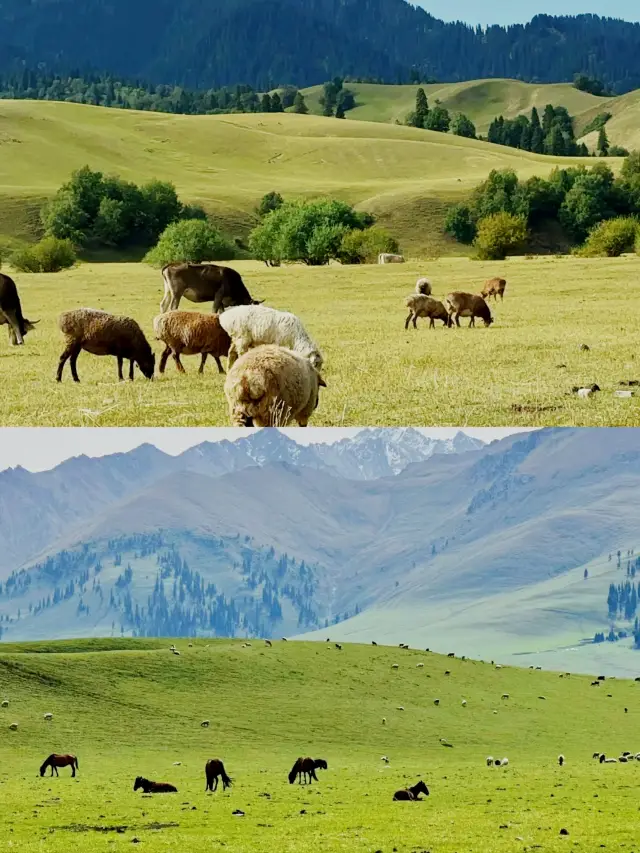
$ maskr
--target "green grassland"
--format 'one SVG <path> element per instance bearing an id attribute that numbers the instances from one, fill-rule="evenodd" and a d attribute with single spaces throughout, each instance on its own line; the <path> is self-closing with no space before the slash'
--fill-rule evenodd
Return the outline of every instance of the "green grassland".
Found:
<path id="1" fill-rule="evenodd" d="M 635 849 L 638 817 L 637 784 L 640 762 L 602 766 L 590 757 L 599 749 L 613 755 L 638 748 L 638 683 L 613 680 L 593 690 L 589 678 L 508 668 L 383 647 L 277 642 L 269 649 L 256 639 L 245 649 L 240 641 L 178 641 L 181 657 L 171 655 L 168 641 L 111 640 L 0 647 L 0 692 L 11 704 L 0 712 L 2 739 L 0 834 L 5 845 L 21 851 L 109 851 L 130 849 L 135 838 L 148 850 L 241 850 L 247 853 L 363 851 L 454 853 L 461 850 L 488 853 L 539 848 L 549 850 Z M 326 758 L 329 767 L 312 786 L 288 785 L 287 774 L 298 754 Z M 52 750 L 77 753 L 80 773 L 73 781 L 67 768 L 57 778 L 39 778 L 38 766 Z M 204 793 L 204 763 L 220 756 L 233 780 L 231 790 Z M 137 774 L 176 784 L 179 794 L 145 797 L 131 789 Z M 422 803 L 393 803 L 393 792 L 424 778 L 431 795 Z M 487 768 L 485 756 L 509 757 L 508 768 Z M 567 759 L 564 768 L 556 764 L 559 752 Z M 7 731 L 13 721 L 20 723 L 17 733 Z M 54 713 L 53 723 L 43 721 L 46 712 Z"/>
<path id="2" fill-rule="evenodd" d="M 85 165 L 140 183 L 155 178 L 172 181 L 184 202 L 200 203 L 230 236 L 244 238 L 257 221 L 254 210 L 261 196 L 274 189 L 289 197 L 336 196 L 378 215 L 381 223 L 389 226 L 405 252 L 415 257 L 464 253 L 465 249 L 441 233 L 446 203 L 462 198 L 494 168 L 514 168 L 521 176 L 546 175 L 558 164 L 569 165 L 568 158 L 553 158 L 448 135 L 373 122 L 341 121 L 314 116 L 272 115 L 175 116 L 52 102 L 0 101 L 0 243 L 34 238 L 39 235 L 37 209 L 77 169 Z"/>
<path id="3" fill-rule="evenodd" d="M 502 263 L 483 263 L 460 259 L 382 266 L 307 268 L 296 265 L 273 270 L 254 262 L 235 262 L 253 296 L 276 308 L 295 312 L 325 353 L 327 385 L 311 423 L 316 426 L 393 425 L 437 426 L 568 425 L 639 425 L 638 398 L 618 399 L 613 394 L 620 382 L 639 379 L 637 357 L 640 340 L 640 258 L 597 260 L 560 258 L 512 259 Z M 158 313 L 162 289 L 161 273 L 143 264 L 86 264 L 61 274 L 16 275 L 26 316 L 41 321 L 22 348 L 9 347 L 6 332 L 0 335 L 0 371 L 3 377 L 0 423 L 4 426 L 217 426 L 229 424 L 222 379 L 212 365 L 203 377 L 197 374 L 197 358 L 184 358 L 188 375 L 179 376 L 170 362 L 164 375 L 150 384 L 139 375 L 134 383 L 117 383 L 115 360 L 82 354 L 78 363 L 81 385 L 73 383 L 67 371 L 61 384 L 55 383 L 55 371 L 63 344 L 56 320 L 60 311 L 85 305 L 135 317 L 153 341 L 152 318 Z M 404 329 L 406 299 L 419 275 L 429 275 L 438 298 L 455 289 L 477 292 L 488 276 L 503 275 L 508 282 L 504 303 L 496 304 L 494 325 L 445 330 L 440 323 L 434 331 L 421 319 L 417 331 Z M 596 382 L 603 390 L 591 399 L 579 399 L 570 389 Z M 194 307 L 184 299 L 180 307 Z"/>

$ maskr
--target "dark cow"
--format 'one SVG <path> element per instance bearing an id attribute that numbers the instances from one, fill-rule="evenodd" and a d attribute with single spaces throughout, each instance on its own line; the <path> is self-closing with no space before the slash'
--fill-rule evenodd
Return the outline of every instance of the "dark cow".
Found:
<path id="1" fill-rule="evenodd" d="M 231 268 L 208 264 L 172 263 L 162 268 L 165 291 L 160 307 L 161 311 L 176 310 L 183 296 L 195 303 L 199 303 L 213 301 L 213 313 L 221 313 L 226 308 L 239 305 L 260 304 L 264 300 L 254 300 L 249 293 L 239 273 Z"/>
<path id="2" fill-rule="evenodd" d="M 23 345 L 26 333 L 34 329 L 37 321 L 30 321 L 23 316 L 20 300 L 15 282 L 7 275 L 0 273 L 0 325 L 8 324 L 9 341 L 11 345 Z"/>

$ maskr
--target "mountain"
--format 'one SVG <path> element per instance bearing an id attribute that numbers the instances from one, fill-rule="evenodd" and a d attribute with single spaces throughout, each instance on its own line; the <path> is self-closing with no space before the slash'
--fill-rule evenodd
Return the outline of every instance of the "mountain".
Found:
<path id="1" fill-rule="evenodd" d="M 14 572 L 5 557 L 0 592 L 0 626 L 4 640 L 111 634 L 170 635 L 272 635 L 304 633 L 320 640 L 330 628 L 331 638 L 395 644 L 403 642 L 487 658 L 541 660 L 552 666 L 591 669 L 594 663 L 624 673 L 640 665 L 640 657 L 632 650 L 639 575 L 637 505 L 640 486 L 640 430 L 566 429 L 535 430 L 463 452 L 437 452 L 414 430 L 366 430 L 339 444 L 301 447 L 276 430 L 263 430 L 239 442 L 202 445 L 174 458 L 149 447 L 99 460 L 75 459 L 44 475 L 15 470 L 4 474 L 0 494 L 12 476 L 17 515 L 8 499 L 0 509 L 0 543 L 14 550 L 30 539 L 31 554 Z M 606 631 L 615 624 L 617 643 L 593 644 L 594 633 Z M 607 599 L 612 583 L 620 599 L 609 617 Z M 33 518 L 41 518 L 50 538 L 33 534 Z M 446 449 L 469 448 L 460 436 Z M 427 458 L 406 464 L 410 452 Z M 390 468 L 398 474 L 372 477 Z M 361 462 L 354 477 L 354 457 Z"/>
<path id="2" fill-rule="evenodd" d="M 94 69 L 134 78 L 199 87 L 247 83 L 264 88 L 280 83 L 312 85 L 338 74 L 407 83 L 412 68 L 443 81 L 506 76 L 536 82 L 571 80 L 578 71 L 594 75 L 621 92 L 640 87 L 640 25 L 593 15 L 554 17 L 539 14 L 529 24 L 479 29 L 460 23 L 445 23 L 402 0 L 218 0 L 214 9 L 204 0 L 139 0 L 134 4 L 119 0 L 89 0 L 81 5 L 69 0 L 6 0 L 0 6 L 0 71 L 45 65 L 53 70 Z"/>

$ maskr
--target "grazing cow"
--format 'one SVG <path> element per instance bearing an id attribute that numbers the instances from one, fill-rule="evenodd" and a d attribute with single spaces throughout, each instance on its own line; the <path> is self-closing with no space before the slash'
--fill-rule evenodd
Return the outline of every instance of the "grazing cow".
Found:
<path id="1" fill-rule="evenodd" d="M 386 253 L 381 253 L 378 257 L 378 264 L 400 263 L 404 263 L 405 261 L 404 257 L 401 255 Z"/>
<path id="2" fill-rule="evenodd" d="M 23 345 L 26 333 L 33 330 L 38 321 L 30 321 L 23 316 L 21 304 L 16 285 L 12 278 L 0 272 L 0 325 L 8 325 L 9 341 L 11 345 Z"/>
<path id="3" fill-rule="evenodd" d="M 429 796 L 429 791 L 426 785 L 422 780 L 415 785 L 408 788 L 396 791 L 393 797 L 393 801 L 421 801 L 420 793 L 424 794 L 425 796 Z"/>
<path id="4" fill-rule="evenodd" d="M 162 268 L 165 291 L 160 307 L 161 312 L 177 309 L 183 296 L 193 302 L 198 303 L 213 301 L 213 312 L 217 314 L 222 313 L 224 309 L 233 306 L 255 304 L 261 304 L 261 301 L 254 300 L 249 293 L 239 273 L 231 268 L 208 264 L 172 263 Z"/>
<path id="5" fill-rule="evenodd" d="M 496 277 L 491 279 L 486 282 L 481 292 L 483 298 L 488 299 L 492 296 L 494 297 L 494 301 L 497 301 L 497 296 L 500 295 L 502 301 L 503 301 L 505 289 L 507 283 L 505 279 Z"/>

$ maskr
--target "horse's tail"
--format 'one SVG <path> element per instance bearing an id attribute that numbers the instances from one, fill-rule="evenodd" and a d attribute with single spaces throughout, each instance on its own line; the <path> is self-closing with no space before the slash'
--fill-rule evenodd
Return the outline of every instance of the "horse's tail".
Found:
<path id="1" fill-rule="evenodd" d="M 230 787 L 232 784 L 232 780 L 227 774 L 224 767 L 223 763 L 221 761 L 220 766 L 220 772 L 223 783 L 223 787 Z"/>
<path id="2" fill-rule="evenodd" d="M 299 758 L 294 764 L 294 765 L 288 776 L 290 784 L 294 783 L 299 771 Z"/>

